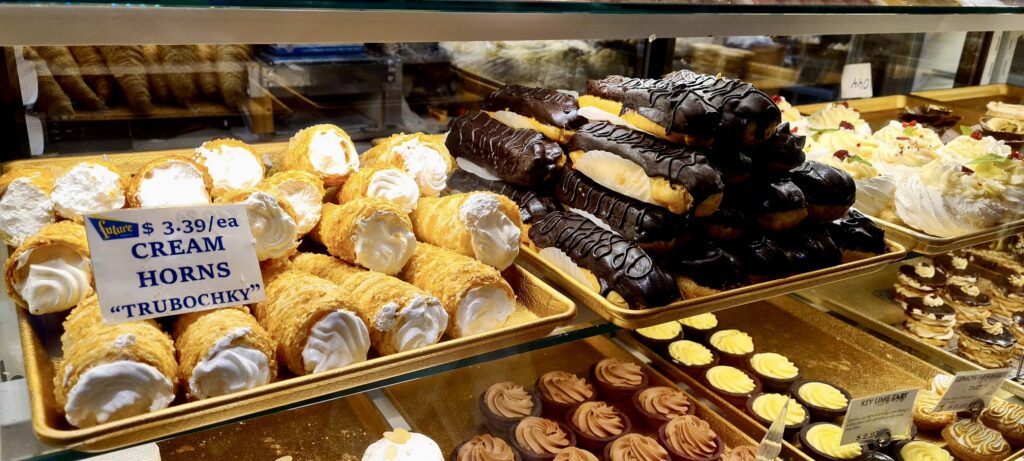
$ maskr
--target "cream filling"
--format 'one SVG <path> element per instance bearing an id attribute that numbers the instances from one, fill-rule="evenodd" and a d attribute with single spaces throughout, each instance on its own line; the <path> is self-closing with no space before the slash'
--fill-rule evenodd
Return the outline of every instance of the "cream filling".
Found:
<path id="1" fill-rule="evenodd" d="M 356 263 L 366 268 L 390 275 L 398 273 L 412 256 L 415 251 L 417 242 L 413 233 L 398 216 L 390 212 L 382 211 L 375 211 L 369 218 L 360 219 L 356 224 L 356 229 L 352 237 L 356 256 Z"/>
<path id="2" fill-rule="evenodd" d="M 305 181 L 291 180 L 275 186 L 275 190 L 288 202 L 298 217 L 297 230 L 299 234 L 303 235 L 309 232 L 320 221 L 323 199 L 317 187 Z"/>
<path id="3" fill-rule="evenodd" d="M 224 145 L 215 150 L 209 149 L 204 145 L 195 150 L 201 159 L 201 163 L 206 167 L 211 177 L 215 188 L 230 190 L 236 190 L 256 187 L 263 178 L 263 169 L 259 159 L 248 150 L 238 146 Z"/>
<path id="4" fill-rule="evenodd" d="M 392 345 L 397 352 L 403 352 L 435 344 L 439 341 L 447 326 L 449 319 L 448 314 L 438 300 L 432 297 L 415 297 L 407 306 L 396 313 L 394 324 L 394 331 L 392 337 Z"/>
<path id="5" fill-rule="evenodd" d="M 532 123 L 530 118 L 507 110 L 500 110 L 488 114 L 495 120 L 513 129 L 528 129 L 536 131 Z"/>
<path id="6" fill-rule="evenodd" d="M 465 200 L 459 211 L 460 218 L 466 226 L 470 234 L 475 258 L 488 265 L 503 270 L 512 264 L 519 252 L 521 229 L 501 211 L 499 199 L 495 195 L 485 194 L 474 194 Z"/>
<path id="7" fill-rule="evenodd" d="M 80 163 L 61 175 L 55 182 L 51 198 L 59 215 L 67 219 L 80 221 L 83 215 L 99 212 L 108 211 L 123 208 L 126 200 L 123 187 L 118 174 L 101 165 L 86 163 Z"/>
<path id="8" fill-rule="evenodd" d="M 596 279 L 589 278 L 586 272 L 565 253 L 561 249 L 554 247 L 547 247 L 539 250 L 538 255 L 543 259 L 549 262 L 562 272 L 568 275 L 590 289 L 595 292 L 600 292 L 600 286 L 596 283 Z"/>
<path id="9" fill-rule="evenodd" d="M 344 176 L 358 170 L 360 165 L 357 151 L 352 141 L 333 130 L 323 130 L 315 133 L 310 140 L 308 154 L 310 163 L 318 173 L 329 175 Z"/>
<path id="10" fill-rule="evenodd" d="M 647 132 L 630 123 L 618 115 L 609 113 L 594 106 L 585 106 L 578 109 L 577 114 L 587 119 L 592 122 L 597 121 L 606 121 L 615 125 L 626 127 L 636 131 Z"/>
<path id="11" fill-rule="evenodd" d="M 385 437 L 368 446 L 362 457 L 362 461 L 444 461 L 444 457 L 438 445 L 430 438 L 418 433 L 410 433 L 403 430 L 399 430 L 394 432 L 386 433 Z M 404 437 L 397 435 L 399 433 L 404 433 Z"/>
<path id="12" fill-rule="evenodd" d="M 448 175 L 448 165 L 443 156 L 433 148 L 417 139 L 412 139 L 394 147 L 394 153 L 400 156 L 403 160 L 405 170 L 414 177 L 419 187 L 422 196 L 437 197 L 446 187 Z"/>
<path id="13" fill-rule="evenodd" d="M 479 165 L 463 157 L 457 157 L 455 161 L 458 167 L 463 170 L 484 179 L 492 181 L 502 180 Z"/>
<path id="14" fill-rule="evenodd" d="M 386 169 L 375 172 L 371 177 L 367 186 L 366 196 L 380 198 L 390 201 L 407 213 L 415 210 L 420 196 L 420 190 L 415 180 L 409 175 L 397 169 Z"/>
<path id="15" fill-rule="evenodd" d="M 515 310 L 515 299 L 509 295 L 499 284 L 490 284 L 470 289 L 462 299 L 456 311 L 455 318 L 456 333 L 460 337 L 491 331 L 503 325 Z"/>
<path id="16" fill-rule="evenodd" d="M 31 249 L 21 254 L 16 263 L 14 288 L 27 305 L 30 312 L 37 315 L 67 310 L 73 307 L 93 292 L 91 281 L 91 260 L 83 257 L 73 250 L 63 245 L 49 245 Z"/>
<path id="17" fill-rule="evenodd" d="M 136 193 L 136 197 L 141 208 L 184 206 L 210 203 L 210 196 L 206 186 L 205 179 L 201 171 L 191 164 L 177 160 L 170 160 L 151 170 L 143 177 Z"/>
<path id="18" fill-rule="evenodd" d="M 254 192 L 242 203 L 246 208 L 250 226 L 256 245 L 257 258 L 261 261 L 280 257 L 285 255 L 298 246 L 298 232 L 296 222 L 280 205 L 275 197 L 263 192 Z"/>
<path id="19" fill-rule="evenodd" d="M 132 360 L 118 360 L 96 366 L 84 372 L 69 392 L 64 410 L 69 423 L 76 427 L 88 427 L 166 408 L 174 399 L 172 382 L 153 366 Z"/>
<path id="20" fill-rule="evenodd" d="M 28 178 L 18 178 L 10 183 L 0 199 L 0 234 L 5 242 L 13 246 L 18 246 L 25 239 L 39 232 L 45 225 L 54 222 L 54 204 L 47 193 L 39 188 Z"/>
<path id="21" fill-rule="evenodd" d="M 651 181 L 641 166 L 633 162 L 606 151 L 595 150 L 586 152 L 573 163 L 574 168 L 601 185 L 622 194 L 647 203 L 658 205 L 653 199 L 651 191 Z"/>
<path id="22" fill-rule="evenodd" d="M 318 373 L 333 369 L 345 367 L 351 364 L 367 360 L 370 343 L 369 333 L 366 324 L 354 313 L 344 309 L 338 309 L 326 315 L 312 327 L 302 352 L 303 364 L 306 373 Z"/>
<path id="23" fill-rule="evenodd" d="M 270 380 L 270 370 L 268 358 L 263 352 L 248 346 L 231 346 L 232 341 L 251 333 L 251 328 L 237 328 L 218 340 L 203 359 L 193 368 L 189 383 L 189 391 L 192 398 L 203 399 L 224 395 L 249 389 L 267 384 Z"/>

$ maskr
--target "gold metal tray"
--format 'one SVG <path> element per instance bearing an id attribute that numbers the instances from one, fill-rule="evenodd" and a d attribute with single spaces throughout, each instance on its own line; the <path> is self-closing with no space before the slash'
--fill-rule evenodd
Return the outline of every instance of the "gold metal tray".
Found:
<path id="1" fill-rule="evenodd" d="M 896 95 L 871 98 L 850 100 L 846 101 L 850 107 L 859 111 L 863 120 L 868 122 L 873 131 L 886 126 L 890 121 L 897 120 L 900 113 L 904 108 L 921 105 L 933 104 L 937 101 L 924 98 L 920 92 L 910 95 Z M 983 113 L 972 110 L 957 110 L 956 114 L 962 117 L 962 124 L 970 126 L 978 123 Z M 811 115 L 825 107 L 827 103 L 794 106 L 799 111 L 805 115 Z"/>
<path id="2" fill-rule="evenodd" d="M 974 232 L 953 237 L 936 237 L 906 226 L 871 216 L 869 216 L 877 225 L 885 230 L 887 238 L 894 240 L 904 246 L 908 251 L 928 255 L 936 255 L 1004 238 L 1024 232 L 1024 219 L 1011 222 Z"/>
<path id="3" fill-rule="evenodd" d="M 126 173 L 135 174 L 147 163 L 165 156 L 174 155 L 192 157 L 193 149 L 174 149 L 170 150 L 123 153 L 110 155 L 104 154 L 75 155 L 48 156 L 10 161 L 0 164 L 0 174 L 27 168 L 51 168 L 64 169 L 69 168 L 82 161 L 91 160 L 101 160 L 109 162 L 119 167 Z M 273 158 L 282 153 L 288 142 L 252 144 L 253 149 L 261 156 Z"/>
<path id="4" fill-rule="evenodd" d="M 866 259 L 770 281 L 724 291 L 708 296 L 677 301 L 664 306 L 644 309 L 628 309 L 617 306 L 599 294 L 560 270 L 531 249 L 524 246 L 519 255 L 530 267 L 549 279 L 607 320 L 624 328 L 634 329 L 697 314 L 715 311 L 766 299 L 796 291 L 852 278 L 878 271 L 890 263 L 902 259 L 906 254 L 904 246 L 888 240 L 889 252 Z"/>
<path id="5" fill-rule="evenodd" d="M 914 96 L 929 99 L 945 105 L 972 110 L 982 114 L 986 112 L 988 102 L 995 101 L 1014 104 L 1024 104 L 1024 87 L 1004 84 L 987 85 L 916 92 L 911 94 Z"/>
<path id="6" fill-rule="evenodd" d="M 637 362 L 636 358 L 607 338 L 600 336 L 464 368 L 458 370 L 388 387 L 384 391 L 399 412 L 415 431 L 424 433 L 437 441 L 445 454 L 449 453 L 461 442 L 475 435 L 487 432 L 478 409 L 478 396 L 495 382 L 509 380 L 531 388 L 540 375 L 549 371 L 564 370 L 586 377 L 590 365 L 602 359 L 610 357 Z M 751 438 L 725 418 L 711 411 L 697 399 L 693 399 L 697 407 L 696 416 L 705 420 L 730 448 L 740 445 L 755 445 L 760 441 Z M 674 382 L 645 365 L 651 386 L 675 386 Z M 788 443 L 781 454 L 783 458 L 795 460 L 808 460 Z"/>

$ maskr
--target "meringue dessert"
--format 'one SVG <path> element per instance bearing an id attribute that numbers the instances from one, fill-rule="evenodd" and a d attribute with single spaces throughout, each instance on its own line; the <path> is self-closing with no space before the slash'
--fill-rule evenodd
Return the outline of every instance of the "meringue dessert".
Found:
<path id="1" fill-rule="evenodd" d="M 58 215 L 66 219 L 82 222 L 83 215 L 119 209 L 125 206 L 126 202 L 125 190 L 127 186 L 127 176 L 111 165 L 101 162 L 80 162 L 56 178 L 51 197 Z"/>
<path id="2" fill-rule="evenodd" d="M 437 443 L 425 435 L 408 431 L 402 428 L 398 428 L 393 431 L 385 432 L 383 438 L 370 445 L 365 451 L 361 459 L 363 461 L 444 461 L 444 457 Z"/>
<path id="3" fill-rule="evenodd" d="M 27 238 L 37 233 L 46 225 L 55 221 L 55 206 L 51 199 L 54 180 L 52 173 L 47 170 L 36 169 L 12 171 L 0 177 L 0 239 L 9 246 L 18 246 Z"/>
<path id="4" fill-rule="evenodd" d="M 250 146 L 238 140 L 232 139 L 220 139 L 206 142 L 196 149 L 193 158 L 198 163 L 206 168 L 212 179 L 212 195 L 218 196 L 225 192 L 237 190 L 242 190 L 256 187 L 264 178 L 265 168 L 261 159 Z"/>
<path id="5" fill-rule="evenodd" d="M 5 262 L 4 273 L 7 292 L 16 304 L 37 315 L 63 311 L 72 308 L 93 293 L 92 268 L 84 225 L 68 221 L 61 221 L 46 226 L 38 233 L 25 240 L 10 256 Z"/>

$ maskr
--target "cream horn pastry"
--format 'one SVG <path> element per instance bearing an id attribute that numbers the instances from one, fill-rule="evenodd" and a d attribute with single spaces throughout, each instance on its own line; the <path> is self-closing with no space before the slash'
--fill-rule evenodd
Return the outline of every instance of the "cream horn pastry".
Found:
<path id="1" fill-rule="evenodd" d="M 221 203 L 238 203 L 244 205 L 247 212 L 250 228 L 255 241 L 257 258 L 261 261 L 285 256 L 292 252 L 298 245 L 299 236 L 296 213 L 285 199 L 277 193 L 269 190 L 250 189 L 227 192 L 216 200 Z"/>
<path id="2" fill-rule="evenodd" d="M 531 189 L 511 184 L 504 181 L 486 179 L 461 169 L 453 172 L 448 182 L 448 193 L 465 193 L 477 191 L 487 191 L 508 197 L 519 206 L 520 214 L 524 225 L 534 222 L 550 212 L 563 210 L 556 197 L 540 194 Z"/>
<path id="3" fill-rule="evenodd" d="M 216 197 L 226 192 L 254 188 L 264 179 L 265 167 L 262 160 L 248 144 L 235 139 L 218 139 L 206 142 L 196 149 L 193 155 L 193 160 L 206 168 L 212 179 L 212 195 Z"/>
<path id="4" fill-rule="evenodd" d="M 572 168 L 586 175 L 598 183 L 614 191 L 641 201 L 661 206 L 676 214 L 684 214 L 693 209 L 696 216 L 708 216 L 718 208 L 724 191 L 724 183 L 719 172 L 709 164 L 704 154 L 691 148 L 670 145 L 649 135 L 605 122 L 589 123 L 578 130 L 567 146 L 572 160 Z"/>
<path id="5" fill-rule="evenodd" d="M 575 97 L 569 94 L 545 88 L 532 88 L 515 85 L 508 85 L 488 95 L 481 104 L 481 108 L 489 112 L 492 117 L 512 128 L 529 129 L 539 131 L 550 140 L 562 143 L 567 142 L 574 130 L 585 124 L 587 120 L 578 114 L 579 106 Z"/>
<path id="6" fill-rule="evenodd" d="M 9 246 L 18 246 L 25 239 L 35 234 L 46 225 L 55 221 L 55 206 L 51 199 L 55 177 L 51 170 L 39 168 L 32 168 L 12 171 L 0 176 L 0 239 Z"/>
<path id="7" fill-rule="evenodd" d="M 313 238 L 325 245 L 329 253 L 347 262 L 390 275 L 396 274 L 404 266 L 415 250 L 417 242 L 409 216 L 397 206 L 387 200 L 376 198 L 360 198 L 340 205 L 324 204 L 321 222 L 312 233 Z"/>
<path id="8" fill-rule="evenodd" d="M 365 166 L 393 167 L 404 171 L 414 178 L 420 190 L 420 195 L 426 197 L 436 197 L 445 189 L 448 176 L 455 168 L 455 161 L 449 153 L 442 136 L 414 133 L 412 134 L 397 134 L 388 138 L 362 155 L 362 161 Z"/>
<path id="9" fill-rule="evenodd" d="M 338 192 L 337 197 L 340 204 L 360 198 L 369 197 L 384 199 L 393 203 L 407 213 L 416 209 L 420 196 L 420 190 L 415 178 L 398 168 L 388 167 L 368 166 L 351 175 L 345 184 Z"/>
<path id="10" fill-rule="evenodd" d="M 394 277 L 350 265 L 336 258 L 325 255 L 306 253 L 297 256 L 292 263 L 292 268 L 308 272 L 336 283 L 352 300 L 353 308 L 368 326 L 371 342 L 378 353 L 385 355 L 408 351 L 437 343 L 448 326 L 451 318 L 446 308 L 437 297 L 411 284 Z"/>
<path id="11" fill-rule="evenodd" d="M 519 252 L 522 222 L 518 206 L 507 197 L 489 192 L 471 192 L 436 198 L 424 198 L 417 209 L 410 215 L 415 233 L 419 241 L 429 243 L 449 249 L 463 255 L 473 257 L 502 271 L 512 264 Z"/>
<path id="12" fill-rule="evenodd" d="M 102 321 L 97 297 L 91 295 L 73 309 L 64 322 L 64 332 L 61 337 L 63 360 L 55 366 L 54 395 L 57 407 L 72 426 L 83 428 L 163 409 L 173 401 L 176 393 L 177 365 L 173 341 L 154 320 L 149 319 L 110 325 Z"/>
<path id="13" fill-rule="evenodd" d="M 138 208 L 166 207 L 209 204 L 211 200 L 212 179 L 205 167 L 184 157 L 176 156 L 168 156 L 151 162 L 143 166 L 129 183 L 126 194 L 129 207 Z"/>
<path id="14" fill-rule="evenodd" d="M 298 375 L 317 373 L 346 366 L 366 360 L 370 346 L 370 338 L 367 326 L 354 309 L 353 294 L 344 291 L 334 283 L 299 270 L 293 270 L 286 266 L 282 268 L 269 269 L 265 266 L 263 274 L 266 300 L 254 305 L 253 313 L 258 322 L 277 342 L 277 357 L 292 372 Z"/>
<path id="15" fill-rule="evenodd" d="M 129 176 L 115 166 L 103 161 L 84 161 L 73 166 L 58 176 L 54 183 L 51 199 L 59 216 L 63 218 L 80 222 L 84 220 L 82 215 L 119 209 L 126 205 L 125 191 L 130 180 Z"/>
<path id="16" fill-rule="evenodd" d="M 296 133 L 290 140 L 281 158 L 282 170 L 298 170 L 310 172 L 322 179 L 325 185 L 329 187 L 342 185 L 351 173 L 357 171 L 360 167 L 360 159 L 355 146 L 348 134 L 344 130 L 337 126 L 329 124 L 321 124 L 305 128 Z"/>
<path id="17" fill-rule="evenodd" d="M 289 204 L 297 219 L 297 230 L 300 235 L 304 235 L 312 230 L 320 220 L 323 200 L 325 193 L 323 182 L 318 176 L 308 172 L 296 170 L 288 170 L 276 173 L 261 182 L 258 188 L 275 192 Z"/>
<path id="18" fill-rule="evenodd" d="M 648 307 L 662 306 L 680 298 L 679 290 L 673 278 L 664 272 L 645 251 L 635 243 L 601 227 L 582 215 L 564 212 L 555 212 L 549 214 L 530 228 L 529 237 L 540 249 L 554 247 L 570 258 L 578 266 L 593 273 L 605 285 L 602 289 L 602 295 L 607 295 L 609 290 L 616 292 L 627 302 L 633 305 Z"/>
<path id="19" fill-rule="evenodd" d="M 179 360 L 178 377 L 189 398 L 199 400 L 246 390 L 267 384 L 275 379 L 277 371 L 276 353 L 277 344 L 267 331 L 262 328 L 246 307 L 232 307 L 184 314 L 176 317 L 173 334 Z"/>
<path id="20" fill-rule="evenodd" d="M 5 262 L 4 274 L 7 293 L 16 304 L 37 315 L 67 310 L 77 305 L 93 292 L 92 269 L 85 228 L 82 224 L 69 221 L 62 221 L 45 226 L 36 234 L 28 238 L 18 246 Z"/>
<path id="21" fill-rule="evenodd" d="M 482 112 L 473 111 L 452 121 L 446 144 L 453 156 L 464 158 L 480 166 L 488 172 L 503 180 L 516 185 L 528 187 L 540 186 L 550 181 L 555 176 L 560 165 L 564 162 L 562 149 L 557 143 L 547 140 L 540 132 L 530 129 L 511 128 Z"/>
<path id="22" fill-rule="evenodd" d="M 413 257 L 398 275 L 401 279 L 437 297 L 448 312 L 447 334 L 454 338 L 487 332 L 503 326 L 514 311 L 516 297 L 512 288 L 497 270 L 472 258 L 426 243 L 420 243 Z"/>

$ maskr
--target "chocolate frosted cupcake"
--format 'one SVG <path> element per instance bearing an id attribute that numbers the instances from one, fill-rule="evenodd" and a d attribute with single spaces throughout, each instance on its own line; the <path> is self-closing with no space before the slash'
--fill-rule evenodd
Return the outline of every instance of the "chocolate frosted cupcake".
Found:
<path id="1" fill-rule="evenodd" d="M 992 284 L 993 289 L 991 294 L 992 302 L 992 313 L 1005 319 L 1011 319 L 1014 313 L 1024 309 L 1024 275 L 1020 274 L 1010 274 L 1006 275 L 1002 275 L 995 279 Z"/>
<path id="2" fill-rule="evenodd" d="M 757 461 L 756 453 L 757 447 L 749 445 L 743 445 L 745 446 L 736 447 L 723 453 L 720 459 L 722 461 Z"/>
<path id="3" fill-rule="evenodd" d="M 856 444 L 840 445 L 842 434 L 842 428 L 834 424 L 820 422 L 805 426 L 800 432 L 799 441 L 804 451 L 817 461 L 826 461 L 853 460 L 862 454 L 862 449 L 860 445 Z"/>
<path id="4" fill-rule="evenodd" d="M 919 262 L 912 265 L 904 265 L 900 266 L 897 273 L 894 297 L 897 301 L 912 297 L 922 297 L 936 292 L 946 284 L 947 280 L 946 276 L 937 270 L 934 265 L 927 262 Z"/>
<path id="5" fill-rule="evenodd" d="M 631 362 L 611 358 L 600 361 L 592 366 L 590 376 L 599 394 L 605 401 L 614 403 L 628 399 L 635 391 L 647 386 L 648 377 L 639 364 Z"/>
<path id="6" fill-rule="evenodd" d="M 992 319 L 988 319 L 983 322 L 969 322 L 957 328 L 958 338 L 957 354 L 987 368 L 1001 368 L 1009 366 L 1017 343 L 1016 339 L 1003 324 Z"/>
<path id="7" fill-rule="evenodd" d="M 1006 458 L 1011 452 L 1011 447 L 1000 433 L 977 422 L 965 419 L 948 426 L 942 432 L 942 437 L 946 442 L 948 450 L 959 459 L 972 461 L 977 460 L 1000 460 Z"/>
<path id="8" fill-rule="evenodd" d="M 896 461 L 954 461 L 954 458 L 944 449 L 932 443 L 914 440 L 915 441 L 906 441 L 897 443 L 893 450 Z"/>
<path id="9" fill-rule="evenodd" d="M 846 413 L 849 403 L 852 398 L 848 391 L 830 383 L 804 380 L 794 383 L 791 389 L 791 393 L 797 400 L 801 404 L 810 411 L 812 420 L 823 421 L 835 421 Z"/>
<path id="10" fill-rule="evenodd" d="M 810 423 L 810 414 L 800 403 L 786 395 L 774 393 L 752 395 L 746 403 L 745 408 L 749 415 L 766 427 L 770 427 L 781 413 L 784 404 L 789 401 L 786 414 L 784 431 L 787 438 L 799 432 L 805 425 Z"/>
<path id="11" fill-rule="evenodd" d="M 800 379 L 802 375 L 798 367 L 786 357 L 780 354 L 768 352 L 770 353 L 757 353 L 750 357 L 748 364 L 748 368 L 761 380 L 766 391 L 775 392 L 787 392 L 794 382 Z"/>
<path id="12" fill-rule="evenodd" d="M 753 341 L 750 335 L 739 330 L 733 329 L 715 331 L 709 338 L 709 344 L 712 350 L 718 354 L 723 364 L 739 367 L 746 367 L 749 360 L 753 354 L 755 349 Z"/>
<path id="13" fill-rule="evenodd" d="M 978 281 L 978 273 L 969 268 L 969 260 L 966 254 L 958 251 L 932 257 L 933 263 L 937 269 L 947 277 L 947 283 L 956 285 L 971 284 L 976 284 Z"/>
<path id="14" fill-rule="evenodd" d="M 978 286 L 971 284 L 966 285 L 947 285 L 942 291 L 941 295 L 944 302 L 955 310 L 957 323 L 961 324 L 971 322 L 981 322 L 988 318 L 991 314 L 990 309 L 992 303 L 990 297 L 982 292 Z"/>
<path id="15" fill-rule="evenodd" d="M 671 461 L 669 454 L 655 439 L 640 434 L 632 433 L 624 435 L 606 446 L 604 453 L 604 461 Z"/>
<path id="16" fill-rule="evenodd" d="M 954 328 L 956 324 L 956 310 L 949 306 L 937 295 L 931 294 L 926 296 L 906 298 L 900 302 L 906 316 L 902 329 L 922 341 L 938 347 L 945 347 L 955 335 Z"/>
<path id="17" fill-rule="evenodd" d="M 503 439 L 495 437 L 489 434 L 481 434 L 473 437 L 461 443 L 454 449 L 449 458 L 450 461 L 521 461 L 519 454 L 506 442 Z"/>
<path id="18" fill-rule="evenodd" d="M 806 199 L 809 218 L 819 221 L 833 221 L 842 217 L 853 204 L 855 200 L 856 187 L 853 178 L 847 173 L 834 167 L 813 161 L 808 161 L 790 171 L 790 177 L 792 181 L 802 192 Z"/>
<path id="19" fill-rule="evenodd" d="M 1024 406 L 996 398 L 989 405 L 982 413 L 980 417 L 981 422 L 988 427 L 1000 432 L 1009 443 L 1014 446 L 1019 446 L 1024 445 Z"/>
<path id="20" fill-rule="evenodd" d="M 553 461 L 600 461 L 594 454 L 582 449 L 574 447 L 569 447 L 561 451 L 554 457 Z"/>
<path id="21" fill-rule="evenodd" d="M 500 382 L 492 385 L 480 395 L 478 406 L 484 418 L 484 424 L 492 432 L 496 434 L 506 434 L 510 428 L 527 416 L 539 416 L 542 411 L 542 405 L 539 397 L 534 393 L 528 392 L 521 386 L 512 382 Z"/>
<path id="22" fill-rule="evenodd" d="M 672 420 L 663 425 L 658 432 L 660 442 L 667 450 L 672 460 L 677 461 L 704 461 L 717 460 L 724 450 L 724 445 L 719 435 L 715 433 L 707 422 L 695 416 L 687 415 Z"/>
<path id="23" fill-rule="evenodd" d="M 741 369 L 729 366 L 721 365 L 708 369 L 704 374 L 704 381 L 718 394 L 737 407 L 742 407 L 750 396 L 761 391 L 761 383 L 754 377 Z"/>
<path id="24" fill-rule="evenodd" d="M 864 259 L 885 253 L 887 248 L 884 231 L 876 226 L 871 219 L 855 210 L 851 209 L 841 218 L 828 224 L 827 229 L 830 236 L 837 246 L 842 250 L 844 263 Z"/>
<path id="25" fill-rule="evenodd" d="M 636 338 L 656 352 L 664 352 L 669 344 L 683 337 L 682 325 L 675 321 L 668 322 L 648 327 L 633 330 Z"/>
<path id="26" fill-rule="evenodd" d="M 553 371 L 544 374 L 536 381 L 535 390 L 542 401 L 544 414 L 553 419 L 563 419 L 569 410 L 586 401 L 594 400 L 596 393 L 592 385 L 587 380 L 569 372 L 561 371 Z"/>
<path id="27" fill-rule="evenodd" d="M 509 433 L 509 440 L 514 448 L 518 451 L 524 461 L 551 461 L 557 453 L 566 448 L 575 446 L 576 440 L 573 432 L 567 425 L 548 419 L 536 417 L 527 417 L 520 421 Z"/>
<path id="28" fill-rule="evenodd" d="M 677 320 L 682 325 L 683 329 L 684 338 L 699 342 L 706 343 L 707 338 L 718 328 L 719 324 L 718 320 L 715 314 L 711 313 L 705 313 Z"/>
<path id="29" fill-rule="evenodd" d="M 669 345 L 667 352 L 669 360 L 689 375 L 696 377 L 702 376 L 705 370 L 719 364 L 719 357 L 710 349 L 699 343 L 688 340 L 676 341 Z"/>
<path id="30" fill-rule="evenodd" d="M 600 453 L 607 444 L 631 430 L 631 423 L 627 416 L 621 411 L 604 402 L 593 401 L 583 403 L 570 412 L 567 419 L 568 424 L 576 436 L 577 446 L 590 451 Z"/>
<path id="31" fill-rule="evenodd" d="M 636 391 L 633 395 L 632 400 L 634 411 L 641 417 L 637 424 L 642 423 L 650 430 L 655 430 L 671 420 L 686 415 L 693 415 L 697 409 L 693 400 L 680 390 L 675 388 L 663 386 L 656 386 Z"/>

